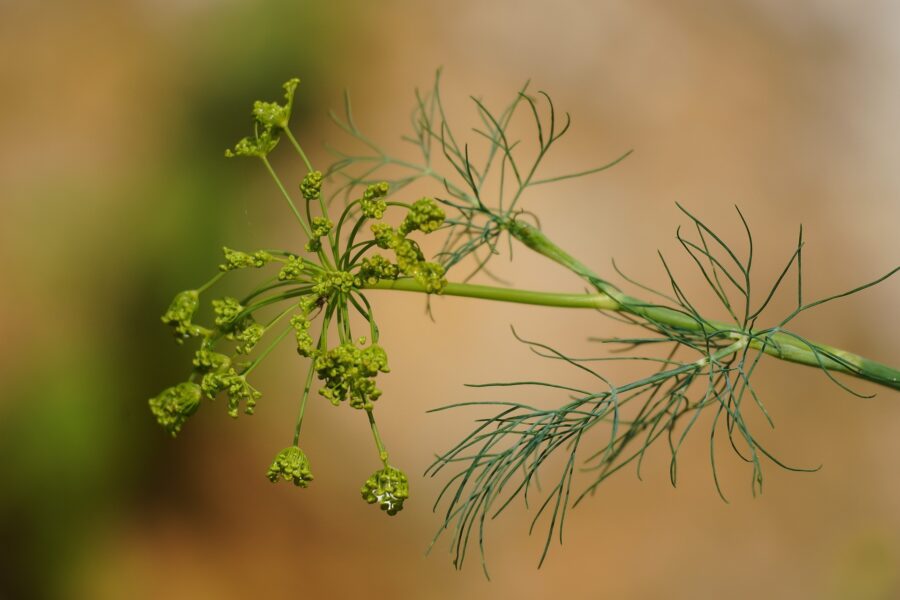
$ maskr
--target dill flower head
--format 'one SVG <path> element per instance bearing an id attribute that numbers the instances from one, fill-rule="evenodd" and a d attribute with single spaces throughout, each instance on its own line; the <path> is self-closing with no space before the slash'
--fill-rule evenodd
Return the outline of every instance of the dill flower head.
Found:
<path id="1" fill-rule="evenodd" d="M 307 487 L 314 477 L 310 469 L 310 464 L 308 459 L 304 452 L 297 446 L 291 446 L 284 449 L 278 454 L 269 468 L 266 475 L 269 480 L 274 483 L 281 479 L 292 482 L 295 486 L 302 487 Z"/>
<path id="2" fill-rule="evenodd" d="M 400 227 L 400 231 L 404 235 L 416 230 L 422 231 L 424 233 L 430 233 L 436 230 L 443 224 L 445 217 L 445 213 L 432 198 L 421 198 L 414 203 Z"/>
<path id="3" fill-rule="evenodd" d="M 219 265 L 219 270 L 225 272 L 239 269 L 250 268 L 261 268 L 273 260 L 272 255 L 262 249 L 251 254 L 236 250 L 227 247 L 223 247 L 223 251 L 225 262 Z"/>
<path id="4" fill-rule="evenodd" d="M 300 185 L 301 193 L 305 200 L 311 201 L 320 199 L 323 180 L 323 174 L 319 171 L 310 171 L 304 178 Z"/>
<path id="5" fill-rule="evenodd" d="M 199 406 L 201 397 L 201 390 L 199 385 L 191 382 L 184 382 L 175 386 L 168 388 L 155 397 L 148 400 L 151 411 L 158 423 L 162 426 L 174 437 L 180 432 L 181 428 L 188 418 L 195 413 Z"/>
<path id="6" fill-rule="evenodd" d="M 315 366 L 318 377 L 326 383 L 319 393 L 336 406 L 347 399 L 353 408 L 370 410 L 382 393 L 376 386 L 374 380 L 379 372 L 389 372 L 386 352 L 378 344 L 373 344 L 363 349 L 356 347 L 352 342 L 332 348 L 316 357 Z"/>
<path id="7" fill-rule="evenodd" d="M 361 489 L 362 498 L 369 504 L 378 503 L 383 511 L 392 516 L 402 510 L 404 502 L 409 496 L 408 478 L 401 470 L 391 466 L 387 466 L 372 474 L 367 480 Z"/>
<path id="8" fill-rule="evenodd" d="M 187 290 L 179 293 L 175 296 L 166 312 L 161 317 L 162 322 L 172 328 L 178 342 L 180 343 L 185 339 L 199 335 L 201 329 L 192 323 L 192 319 L 199 306 L 199 293 L 195 290 Z"/>

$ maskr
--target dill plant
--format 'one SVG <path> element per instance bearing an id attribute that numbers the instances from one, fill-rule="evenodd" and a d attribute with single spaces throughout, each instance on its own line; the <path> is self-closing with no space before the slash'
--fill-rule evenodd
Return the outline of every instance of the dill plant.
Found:
<path id="1" fill-rule="evenodd" d="M 298 353 L 308 363 L 291 444 L 277 452 L 265 476 L 272 482 L 283 480 L 305 488 L 314 480 L 312 462 L 301 448 L 301 431 L 308 402 L 317 395 L 368 420 L 379 467 L 361 486 L 361 498 L 392 516 L 401 511 L 410 491 L 408 475 L 392 462 L 377 427 L 374 410 L 381 396 L 376 377 L 390 370 L 367 291 L 388 290 L 593 310 L 633 326 L 635 334 L 627 338 L 593 338 L 628 354 L 590 358 L 573 357 L 552 346 L 513 335 L 540 356 L 564 362 L 595 381 L 592 387 L 541 381 L 496 382 L 473 387 L 536 387 L 561 396 L 557 407 L 546 410 L 515 401 L 472 401 L 440 408 L 436 412 L 470 406 L 492 409 L 459 443 L 437 455 L 426 476 L 448 475 L 435 505 L 444 516 L 437 535 L 450 534 L 455 567 L 461 568 L 472 542 L 484 557 L 485 525 L 517 499 L 538 495 L 532 530 L 546 517 L 542 564 L 555 534 L 561 539 L 567 511 L 593 493 L 610 475 L 631 464 L 639 468 L 648 448 L 661 439 L 671 452 L 670 480 L 676 484 L 678 450 L 703 413 L 712 413 L 708 450 L 716 489 L 725 498 L 716 475 L 715 436 L 726 436 L 736 454 L 750 465 L 753 494 L 762 490 L 764 461 L 792 470 L 759 443 L 744 415 L 758 409 L 772 423 L 751 381 L 764 356 L 817 368 L 839 387 L 856 396 L 866 397 L 835 376 L 836 372 L 900 390 L 900 370 L 802 337 L 786 328 L 797 316 L 824 303 L 855 294 L 892 276 L 900 267 L 853 289 L 812 301 L 803 297 L 802 229 L 781 274 L 762 292 L 751 294 L 754 240 L 741 210 L 736 212 L 746 234 L 747 251 L 743 256 L 705 223 L 679 205 L 689 227 L 675 236 L 728 317 L 717 321 L 700 314 L 660 253 L 667 279 L 657 288 L 635 281 L 611 264 L 618 277 L 646 298 L 634 297 L 566 252 L 540 230 L 536 216 L 519 205 L 526 190 L 609 169 L 629 154 L 597 167 L 561 175 L 545 175 L 541 167 L 546 156 L 570 128 L 569 114 L 560 116 L 547 93 L 529 94 L 527 83 L 500 112 L 491 111 L 480 99 L 471 98 L 479 124 L 472 130 L 481 161 L 470 158 L 470 146 L 449 123 L 440 96 L 440 72 L 430 90 L 416 93 L 410 133 L 403 138 L 418 150 L 416 160 L 395 157 L 362 132 L 346 95 L 343 114 L 331 114 L 336 124 L 363 148 L 358 154 L 335 151 L 336 162 L 323 172 L 315 169 L 289 126 L 297 78 L 284 83 L 284 103 L 256 101 L 252 109 L 252 132 L 225 155 L 257 159 L 268 172 L 303 233 L 303 249 L 264 249 L 248 252 L 224 248 L 219 272 L 199 288 L 178 293 L 162 317 L 178 341 L 198 340 L 188 380 L 166 389 L 148 402 L 155 418 L 168 433 L 175 436 L 206 399 L 224 395 L 229 415 L 252 414 L 261 394 L 247 378 L 276 346 L 292 335 Z M 591 291 L 584 293 L 536 291 L 468 283 L 496 257 L 511 249 L 518 243 L 580 276 Z M 194 323 L 199 306 L 220 279 L 237 270 L 260 272 L 258 285 L 240 298 L 212 298 L 213 324 Z M 283 182 L 267 158 L 285 137 L 308 173 L 294 185 Z M 612 360 L 631 360 L 650 367 L 647 375 L 619 385 L 593 365 Z M 765 315 L 771 301 L 787 279 L 795 279 L 795 308 L 776 319 Z M 530 152 L 511 137 L 510 123 L 521 112 L 533 122 L 536 146 Z M 404 187 L 421 179 L 434 183 L 434 197 L 404 198 Z M 441 250 L 428 260 L 418 240 L 432 234 L 443 235 Z M 351 329 L 351 313 L 359 313 L 369 325 L 363 335 Z M 573 479 L 579 470 L 590 478 L 587 485 L 573 490 Z M 396 227 L 383 220 L 389 212 L 398 214 Z M 554 470 L 548 459 L 562 456 L 562 467 Z M 664 358 L 644 350 L 666 348 Z"/>

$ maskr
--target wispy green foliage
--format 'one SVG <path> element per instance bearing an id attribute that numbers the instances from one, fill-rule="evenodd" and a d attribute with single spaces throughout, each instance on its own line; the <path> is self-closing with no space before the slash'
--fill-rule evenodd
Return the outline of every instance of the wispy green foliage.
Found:
<path id="1" fill-rule="evenodd" d="M 752 236 L 744 216 L 737 210 L 747 235 L 747 256 L 743 258 L 709 227 L 680 206 L 697 233 L 694 241 L 683 236 L 679 228 L 677 238 L 732 321 L 720 322 L 704 318 L 676 278 L 663 255 L 659 255 L 670 289 L 659 291 L 622 275 L 625 280 L 662 300 L 664 304 L 644 302 L 617 292 L 620 309 L 617 318 L 646 332 L 631 338 L 592 338 L 598 342 L 629 352 L 629 356 L 572 357 L 548 345 L 516 337 L 542 357 L 563 361 L 596 380 L 596 387 L 581 388 L 554 382 L 519 381 L 481 385 L 473 387 L 538 387 L 565 393 L 569 399 L 555 409 L 541 409 L 514 401 L 465 402 L 435 410 L 486 405 L 499 410 L 494 416 L 479 420 L 478 426 L 458 444 L 438 456 L 427 473 L 434 476 L 447 469 L 453 471 L 436 504 L 445 501 L 444 523 L 439 533 L 450 531 L 455 564 L 461 568 L 473 533 L 483 557 L 486 525 L 519 497 L 529 506 L 529 494 L 542 496 L 530 526 L 532 532 L 545 517 L 547 532 L 540 563 L 545 560 L 554 533 L 562 543 L 562 530 L 568 509 L 578 504 L 612 474 L 633 463 L 639 477 L 648 448 L 662 438 L 670 454 L 669 478 L 673 486 L 677 483 L 677 454 L 703 412 L 711 413 L 707 432 L 713 483 L 724 501 L 716 466 L 716 437 L 725 437 L 738 457 L 750 465 L 752 494 L 762 492 L 764 461 L 795 471 L 817 470 L 788 466 L 765 448 L 751 426 L 748 412 L 757 410 L 771 427 L 775 427 L 751 380 L 764 354 L 816 366 L 840 387 L 862 397 L 833 376 L 830 370 L 840 370 L 897 388 L 896 372 L 810 341 L 783 329 L 785 323 L 814 306 L 866 289 L 897 271 L 845 293 L 804 304 L 802 290 L 802 229 L 795 249 L 782 272 L 755 305 L 751 296 Z M 773 327 L 760 328 L 757 324 L 793 267 L 796 279 L 796 308 Z M 615 371 L 605 375 L 590 365 L 616 361 L 633 361 L 657 367 L 645 376 L 625 383 L 613 383 Z M 642 348 L 670 347 L 664 358 L 640 353 Z M 556 484 L 539 489 L 540 472 Z M 548 458 L 564 456 L 562 470 Z M 572 489 L 579 472 L 587 479 Z M 598 289 L 610 290 L 610 284 L 597 282 Z M 555 468 L 556 475 L 545 474 Z"/>
<path id="2" fill-rule="evenodd" d="M 542 168 L 545 158 L 570 128 L 571 120 L 567 112 L 561 120 L 550 97 L 543 91 L 531 96 L 527 82 L 501 111 L 491 111 L 481 99 L 470 97 L 480 122 L 472 131 L 483 159 L 477 163 L 470 157 L 470 144 L 461 140 L 458 133 L 450 124 L 441 98 L 440 79 L 439 70 L 432 87 L 427 93 L 416 91 L 416 104 L 411 116 L 412 133 L 401 138 L 414 146 L 419 158 L 411 160 L 396 157 L 371 140 L 356 124 L 349 95 L 345 96 L 344 115 L 331 114 L 335 123 L 361 144 L 363 151 L 354 154 L 333 150 L 339 159 L 328 171 L 344 178 L 346 183 L 337 193 L 348 197 L 356 188 L 375 182 L 385 168 L 397 169 L 404 174 L 388 180 L 395 190 L 422 179 L 429 179 L 439 182 L 447 196 L 438 200 L 454 215 L 446 219 L 447 235 L 442 249 L 436 258 L 448 270 L 470 255 L 475 256 L 475 268 L 462 280 L 467 281 L 477 273 L 485 269 L 489 260 L 499 253 L 498 244 L 503 233 L 511 234 L 518 219 L 537 220 L 534 214 L 519 207 L 527 190 L 546 184 L 598 173 L 617 164 L 629 155 L 630 151 L 603 165 L 560 175 L 543 175 Z M 537 142 L 536 149 L 524 148 L 520 139 L 511 139 L 513 120 L 521 116 L 531 121 Z"/>

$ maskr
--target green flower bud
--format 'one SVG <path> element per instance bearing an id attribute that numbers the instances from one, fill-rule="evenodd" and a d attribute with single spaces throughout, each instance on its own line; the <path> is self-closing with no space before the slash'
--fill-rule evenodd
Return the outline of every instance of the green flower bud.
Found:
<path id="1" fill-rule="evenodd" d="M 424 233 L 430 233 L 436 230 L 443 224 L 445 217 L 444 211 L 439 207 L 433 199 L 427 198 L 422 198 L 414 203 L 400 227 L 400 232 L 404 235 L 416 230 L 420 230 Z"/>
<path id="2" fill-rule="evenodd" d="M 253 415 L 257 400 L 261 397 L 261 393 L 249 384 L 243 375 L 239 375 L 231 368 L 229 375 L 227 391 L 228 395 L 227 407 L 227 411 L 230 417 L 237 418 L 240 405 L 241 402 L 245 403 L 244 413 L 248 415 Z"/>
<path id="3" fill-rule="evenodd" d="M 409 486 L 407 476 L 400 470 L 394 467 L 388 466 L 372 474 L 367 480 L 361 490 L 362 497 L 367 503 L 372 504 L 378 503 L 381 509 L 391 516 L 402 510 L 404 502 L 409 496 Z"/>
<path id="4" fill-rule="evenodd" d="M 311 324 L 306 313 L 292 316 L 290 323 L 295 330 L 297 345 L 297 351 L 301 356 L 308 357 L 312 356 L 315 349 L 313 340 L 309 332 Z"/>
<path id="5" fill-rule="evenodd" d="M 318 378 L 326 383 L 318 392 L 336 406 L 345 401 L 349 401 L 350 406 L 357 409 L 372 409 L 373 403 L 381 396 L 382 391 L 376 387 L 374 380 L 379 372 L 389 372 L 386 352 L 379 346 L 374 344 L 364 349 L 359 348 L 348 342 L 317 355 L 315 367 Z"/>
<path id="6" fill-rule="evenodd" d="M 387 182 L 379 182 L 381 183 L 372 184 L 367 187 L 360 202 L 362 214 L 366 217 L 376 219 L 382 219 L 387 206 L 386 201 L 383 199 L 389 191 L 389 186 Z"/>
<path id="7" fill-rule="evenodd" d="M 380 280 L 392 280 L 397 278 L 399 274 L 399 268 L 380 255 L 373 255 L 362 260 L 358 276 L 361 281 L 369 285 L 373 285 Z"/>
<path id="8" fill-rule="evenodd" d="M 433 262 L 423 261 L 418 263 L 408 270 L 407 274 L 411 276 L 425 288 L 428 293 L 440 293 L 446 285 L 447 281 L 443 276 L 445 272 L 443 266 Z"/>
<path id="9" fill-rule="evenodd" d="M 253 106 L 252 113 L 255 118 L 261 125 L 267 129 L 271 129 L 276 128 L 283 129 L 287 128 L 291 113 L 296 88 L 300 81 L 296 77 L 286 82 L 283 86 L 285 93 L 285 105 L 280 105 L 274 102 L 255 101 Z"/>
<path id="10" fill-rule="evenodd" d="M 226 298 L 213 300 L 212 303 L 216 317 L 215 324 L 223 328 L 230 328 L 234 326 L 238 317 L 244 310 L 244 308 L 237 299 L 229 297 L 224 297 Z"/>
<path id="11" fill-rule="evenodd" d="M 287 261 L 278 274 L 278 279 L 282 281 L 288 280 L 299 279 L 303 274 L 303 260 L 299 257 L 291 255 L 292 256 L 288 256 Z"/>
<path id="12" fill-rule="evenodd" d="M 228 373 L 234 370 L 230 368 L 226 371 L 211 371 L 206 373 L 201 380 L 200 386 L 203 393 L 208 399 L 215 399 L 219 392 L 225 390 L 228 386 Z"/>
<path id="13" fill-rule="evenodd" d="M 244 137 L 231 149 L 225 151 L 225 156 L 229 158 L 240 156 L 251 156 L 264 158 L 277 146 L 279 139 L 278 135 L 268 128 L 264 128 L 253 137 Z"/>
<path id="14" fill-rule="evenodd" d="M 311 324 L 309 319 L 309 315 L 315 307 L 317 302 L 317 297 L 314 295 L 309 295 L 301 298 L 299 303 L 300 313 L 291 317 L 290 324 L 294 328 L 296 336 L 298 354 L 305 357 L 310 357 L 314 355 L 315 351 L 315 346 L 309 331 Z"/>
<path id="15" fill-rule="evenodd" d="M 335 292 L 347 294 L 355 287 L 357 287 L 357 278 L 351 273 L 344 271 L 328 271 L 315 276 L 312 291 L 320 297 L 329 297 Z"/>
<path id="16" fill-rule="evenodd" d="M 323 174 L 319 171 L 310 171 L 304 178 L 300 186 L 301 192 L 305 200 L 310 201 L 316 200 L 320 198 L 323 179 Z"/>
<path id="17" fill-rule="evenodd" d="M 201 389 L 197 384 L 190 382 L 184 382 L 173 387 L 168 388 L 155 397 L 149 400 L 150 409 L 158 422 L 162 426 L 174 437 L 180 432 L 181 428 L 188 418 L 195 413 L 199 406 L 201 397 Z"/>
<path id="18" fill-rule="evenodd" d="M 395 235 L 393 228 L 390 225 L 382 223 L 376 223 L 371 225 L 371 230 L 374 236 L 374 240 L 379 248 L 386 249 L 390 248 Z"/>
<path id="19" fill-rule="evenodd" d="M 424 256 L 418 245 L 412 240 L 395 236 L 392 246 L 397 258 L 397 264 L 401 272 L 409 276 L 413 276 L 413 272 L 417 265 L 424 260 Z"/>
<path id="20" fill-rule="evenodd" d="M 199 306 L 199 293 L 195 290 L 187 290 L 176 295 L 166 312 L 160 317 L 163 323 L 172 327 L 177 340 L 180 344 L 184 339 L 203 334 L 204 328 L 194 325 L 191 321 Z"/>
<path id="21" fill-rule="evenodd" d="M 248 383 L 244 375 L 238 374 L 234 368 L 230 368 L 225 372 L 219 373 L 213 372 L 207 373 L 201 380 L 200 388 L 207 397 L 214 399 L 218 393 L 224 391 L 228 393 L 227 410 L 230 417 L 237 418 L 241 401 L 246 404 L 244 412 L 249 415 L 253 414 L 257 400 L 261 397 L 261 393 Z"/>
<path id="22" fill-rule="evenodd" d="M 318 216 L 313 218 L 311 223 L 312 229 L 311 233 L 313 237 L 306 243 L 305 247 L 308 252 L 318 252 L 322 247 L 321 237 L 327 236 L 333 227 L 333 223 L 325 217 Z"/>
<path id="23" fill-rule="evenodd" d="M 267 251 L 260 250 L 250 254 L 224 247 L 223 251 L 225 258 L 225 263 L 218 266 L 221 271 L 228 271 L 245 268 L 261 268 L 274 259 Z"/>
<path id="24" fill-rule="evenodd" d="M 283 450 L 278 454 L 267 472 L 266 476 L 272 483 L 276 483 L 279 478 L 292 482 L 296 486 L 306 488 L 314 478 L 311 472 L 309 460 L 303 451 L 294 445 Z"/>
<path id="25" fill-rule="evenodd" d="M 207 372 L 221 372 L 228 369 L 231 364 L 231 359 L 227 355 L 215 352 L 205 347 L 201 347 L 196 353 L 193 359 L 193 365 L 198 369 Z"/>
<path id="26" fill-rule="evenodd" d="M 314 237 L 322 237 L 327 236 L 333 227 L 333 223 L 325 217 L 319 216 L 313 218 L 311 223 L 312 229 L 312 233 Z"/>
<path id="27" fill-rule="evenodd" d="M 388 366 L 388 359 L 386 351 L 379 344 L 373 344 L 361 350 L 360 363 L 360 370 L 365 376 L 372 377 L 376 376 L 378 372 L 385 373 L 391 372 Z"/>
<path id="28" fill-rule="evenodd" d="M 383 180 L 382 182 L 371 184 L 365 189 L 363 196 L 363 200 L 374 200 L 385 197 L 389 191 L 389 184 Z"/>
<path id="29" fill-rule="evenodd" d="M 263 325 L 256 323 L 250 323 L 247 327 L 240 331 L 234 338 L 241 343 L 235 347 L 235 351 L 241 354 L 249 354 L 264 334 L 266 330 Z"/>

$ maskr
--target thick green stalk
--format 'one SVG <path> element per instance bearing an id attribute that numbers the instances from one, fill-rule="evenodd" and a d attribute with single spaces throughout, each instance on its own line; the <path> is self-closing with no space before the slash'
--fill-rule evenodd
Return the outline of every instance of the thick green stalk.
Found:
<path id="1" fill-rule="evenodd" d="M 524 290 L 472 284 L 448 283 L 440 295 L 455 296 L 556 307 L 619 311 L 640 315 L 671 328 L 710 334 L 720 333 L 722 337 L 737 339 L 749 338 L 749 346 L 779 359 L 844 373 L 895 389 L 900 389 L 900 371 L 880 363 L 846 351 L 822 344 L 802 341 L 789 332 L 764 330 L 743 331 L 732 324 L 714 321 L 700 321 L 687 314 L 664 307 L 647 305 L 639 300 L 620 294 L 617 300 L 602 292 L 594 294 L 567 294 Z M 400 279 L 392 281 L 383 280 L 364 288 L 428 293 L 423 285 L 412 279 Z M 826 353 L 840 357 L 840 362 L 828 357 Z"/>
<path id="2" fill-rule="evenodd" d="M 619 304 L 604 294 L 569 294 L 531 291 L 473 284 L 447 283 L 440 295 L 467 297 L 508 302 L 557 307 L 580 308 L 590 308 L 604 310 L 619 310 Z M 426 289 L 414 279 L 405 278 L 396 280 L 381 280 L 374 284 L 363 286 L 367 289 L 387 289 L 425 293 Z"/>
<path id="3" fill-rule="evenodd" d="M 791 333 L 783 331 L 759 332 L 753 330 L 743 331 L 730 324 L 699 319 L 691 315 L 663 307 L 649 305 L 644 301 L 623 294 L 610 284 L 603 280 L 582 263 L 557 246 L 539 230 L 525 223 L 512 221 L 508 226 L 510 233 L 528 247 L 573 271 L 598 289 L 620 303 L 619 310 L 641 316 L 656 322 L 682 329 L 707 333 L 724 332 L 751 336 L 750 346 L 780 359 L 848 374 L 895 389 L 900 389 L 900 371 L 886 365 L 834 347 L 805 341 Z M 836 356 L 839 360 L 832 359 L 828 354 Z M 757 333 L 764 334 L 756 337 Z"/>

